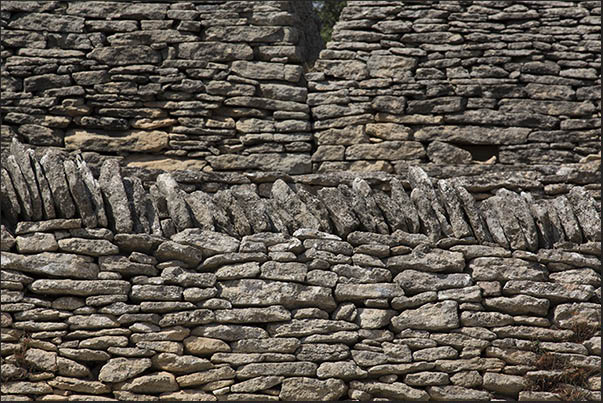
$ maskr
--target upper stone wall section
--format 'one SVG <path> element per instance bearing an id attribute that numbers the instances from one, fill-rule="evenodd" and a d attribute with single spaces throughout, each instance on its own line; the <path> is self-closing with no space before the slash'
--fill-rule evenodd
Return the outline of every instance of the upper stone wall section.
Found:
<path id="1" fill-rule="evenodd" d="M 534 165 L 561 166 L 600 157 L 600 142 L 601 106 L 600 65 L 601 55 L 600 27 L 601 1 L 358 1 L 350 0 L 333 30 L 333 39 L 321 53 L 313 72 L 307 75 L 309 83 L 308 103 L 311 107 L 317 148 L 313 155 L 314 170 L 320 172 L 339 170 L 385 170 L 404 174 L 409 164 L 422 163 L 429 173 L 437 176 L 441 167 L 454 165 L 456 175 L 484 171 L 476 162 L 498 164 L 514 169 L 522 165 L 531 171 Z"/>
<path id="2" fill-rule="evenodd" d="M 55 146 L 84 151 L 88 161 L 117 154 L 124 157 L 123 164 L 129 166 L 149 166 L 166 169 L 243 170 L 280 170 L 291 173 L 310 172 L 311 132 L 303 65 L 316 57 L 322 44 L 310 1 L 273 1 L 251 2 L 206 0 L 191 2 L 119 2 L 93 1 L 71 2 L 2 2 L 2 50 L 1 54 L 3 143 L 15 136 L 34 146 Z"/>

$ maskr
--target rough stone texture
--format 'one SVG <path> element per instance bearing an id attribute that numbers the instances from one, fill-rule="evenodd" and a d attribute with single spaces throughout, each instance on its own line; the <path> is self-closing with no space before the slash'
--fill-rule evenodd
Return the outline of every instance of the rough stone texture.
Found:
<path id="1" fill-rule="evenodd" d="M 86 2 L 80 6 L 65 2 L 42 6 L 10 7 L 2 17 L 3 26 L 9 32 L 1 58 L 4 65 L 2 90 L 8 94 L 2 108 L 3 124 L 33 145 L 62 147 L 110 156 L 116 152 L 129 154 L 126 164 L 179 169 L 187 164 L 206 170 L 231 170 L 234 163 L 241 169 L 263 171 L 278 170 L 293 173 L 310 172 L 311 131 L 306 82 L 302 79 L 303 65 L 314 61 L 322 45 L 316 16 L 309 1 L 288 2 L 266 6 L 252 3 L 244 5 L 201 3 L 180 8 L 169 3 L 103 4 Z M 32 201 L 40 208 L 38 191 Z M 254 146 L 263 141 L 267 146 Z"/>
<path id="2" fill-rule="evenodd" d="M 315 70 L 302 77 L 314 21 L 305 2 L 220 2 L 168 3 L 3 1 L 2 7 L 2 58 L 1 306 L 2 400 L 275 400 L 279 399 L 428 400 L 519 400 L 561 397 L 547 392 L 529 392 L 526 382 L 543 362 L 542 352 L 588 371 L 600 369 L 600 186 L 599 5 L 595 2 L 484 2 L 473 4 L 462 2 L 349 2 Z M 585 384 L 595 401 L 601 395 L 595 372 Z M 163 167 L 183 169 L 166 175 Z M 84 150 L 67 152 L 75 143 Z"/>

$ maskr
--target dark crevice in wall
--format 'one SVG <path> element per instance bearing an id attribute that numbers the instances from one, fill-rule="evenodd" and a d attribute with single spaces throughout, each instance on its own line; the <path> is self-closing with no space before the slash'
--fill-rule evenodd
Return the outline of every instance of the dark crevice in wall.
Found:
<path id="1" fill-rule="evenodd" d="M 457 145 L 458 147 L 470 152 L 473 160 L 478 161 L 487 161 L 494 157 L 498 160 L 499 156 L 499 145 Z"/>

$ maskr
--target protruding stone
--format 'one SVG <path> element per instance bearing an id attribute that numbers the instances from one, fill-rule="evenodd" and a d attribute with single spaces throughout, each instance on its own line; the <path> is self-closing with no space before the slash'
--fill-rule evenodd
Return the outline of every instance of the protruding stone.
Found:
<path id="1" fill-rule="evenodd" d="M 237 251 L 239 247 L 240 241 L 230 236 L 217 232 L 203 230 L 195 228 L 186 229 L 172 236 L 171 239 L 176 242 L 192 246 L 199 249 L 207 256 L 211 256 L 217 254 L 233 252 Z"/>
<path id="2" fill-rule="evenodd" d="M 71 160 L 65 160 L 63 164 L 67 181 L 69 185 L 69 189 L 74 200 L 79 214 L 85 227 L 89 228 L 93 228 L 97 226 L 97 220 L 93 202 L 91 196 L 76 167 L 75 163 Z"/>
<path id="3" fill-rule="evenodd" d="M 473 233 L 470 226 L 465 219 L 461 202 L 453 186 L 449 180 L 439 180 L 437 183 L 438 189 L 442 197 L 442 201 L 450 219 L 451 226 L 455 237 L 458 238 L 471 237 Z"/>
<path id="4" fill-rule="evenodd" d="M 509 190 L 502 188 L 496 194 L 502 197 L 506 206 L 508 206 L 516 218 L 521 229 L 526 242 L 527 250 L 536 251 L 539 245 L 537 228 L 534 219 L 530 213 L 530 209 L 526 201 L 516 193 L 508 191 Z"/>
<path id="5" fill-rule="evenodd" d="M 398 205 L 402 213 L 405 217 L 407 230 L 412 233 L 416 233 L 420 232 L 420 221 L 418 213 L 409 196 L 404 189 L 401 182 L 398 179 L 394 178 L 390 180 L 391 192 L 391 200 Z"/>
<path id="6" fill-rule="evenodd" d="M 77 155 L 75 161 L 79 173 L 88 191 L 96 213 L 97 223 L 99 227 L 108 227 L 108 222 L 104 207 L 104 203 L 99 183 L 93 176 L 86 163 L 80 155 Z"/>
<path id="7" fill-rule="evenodd" d="M 572 206 L 575 214 L 577 218 L 585 238 L 592 241 L 601 241 L 601 219 L 596 207 L 596 202 L 592 196 L 582 187 L 573 187 L 568 194 L 568 198 Z"/>
<path id="8" fill-rule="evenodd" d="M 341 380 L 337 379 L 319 380 L 312 378 L 302 377 L 287 378 L 283 381 L 279 397 L 283 400 L 289 401 L 298 400 L 304 400 L 308 401 L 319 400 L 338 400 L 347 390 L 346 384 Z"/>
<path id="9" fill-rule="evenodd" d="M 488 232 L 485 224 L 484 219 L 480 213 L 480 210 L 477 206 L 474 197 L 463 187 L 453 179 L 452 184 L 455 190 L 470 224 L 476 238 L 480 243 L 489 242 L 493 239 Z"/>
<path id="10" fill-rule="evenodd" d="M 65 218 L 73 218 L 76 212 L 76 208 L 72 197 L 70 193 L 68 184 L 65 176 L 64 167 L 58 152 L 51 150 L 47 150 L 40 160 L 40 164 L 44 170 L 44 175 L 48 181 L 56 207 L 59 216 Z"/>
<path id="11" fill-rule="evenodd" d="M 344 197 L 340 190 L 336 188 L 330 188 L 324 187 L 317 192 L 319 196 L 328 210 L 332 221 L 338 234 L 339 235 L 344 238 L 351 232 L 355 230 L 360 224 L 357 218 L 351 213 L 351 209 L 344 200 Z"/>
<path id="12" fill-rule="evenodd" d="M 453 236 L 453 231 L 446 217 L 444 209 L 435 191 L 431 180 L 425 172 L 421 168 L 414 166 L 410 166 L 408 169 L 408 179 L 413 189 L 420 189 L 427 199 L 430 202 L 443 234 L 447 236 Z"/>
<path id="13" fill-rule="evenodd" d="M 32 205 L 32 220 L 38 220 L 42 219 L 43 215 L 42 201 L 32 164 L 30 154 L 23 144 L 19 143 L 14 137 L 10 147 L 10 151 L 22 174 L 29 191 Z"/>
<path id="14" fill-rule="evenodd" d="M 44 219 L 52 219 L 56 218 L 55 204 L 48 181 L 45 176 L 41 165 L 34 155 L 32 150 L 28 150 L 35 174 L 37 183 L 39 187 L 43 210 L 44 210 Z"/>
<path id="15" fill-rule="evenodd" d="M 444 301 L 439 303 L 427 304 L 417 309 L 411 310 L 407 310 L 392 319 L 392 325 L 397 329 L 407 329 L 405 328 L 428 330 L 441 330 L 458 328 L 460 325 L 458 311 L 458 305 L 456 301 Z"/>
<path id="16" fill-rule="evenodd" d="M 582 243 L 582 232 L 572 206 L 567 197 L 565 196 L 560 196 L 552 200 L 552 203 L 560 220 L 566 239 L 571 242 L 579 244 Z"/>
<path id="17" fill-rule="evenodd" d="M 25 220 L 32 220 L 34 216 L 34 212 L 29 188 L 24 176 L 14 156 L 11 154 L 6 157 L 3 162 L 3 166 L 7 171 L 10 177 L 9 181 L 11 181 L 16 194 L 18 197 L 18 204 Z"/>
<path id="18" fill-rule="evenodd" d="M 133 229 L 132 213 L 130 207 L 130 203 L 127 196 L 121 175 L 121 171 L 118 160 L 108 159 L 102 164 L 99 178 L 99 182 L 102 192 L 107 203 L 108 213 L 116 232 L 125 233 L 130 233 Z"/>
<path id="19" fill-rule="evenodd" d="M 231 189 L 224 190 L 220 190 L 213 195 L 213 199 L 216 205 L 222 208 L 232 225 L 234 232 L 234 234 L 241 237 L 252 233 L 252 229 L 246 214 L 242 206 L 234 196 Z"/>
<path id="20" fill-rule="evenodd" d="M 159 190 L 167 202 L 167 207 L 171 218 L 173 219 L 178 231 L 180 231 L 194 226 L 192 218 L 185 200 L 184 192 L 179 187 L 177 183 L 169 173 L 163 173 L 157 176 L 156 183 Z"/>
<path id="21" fill-rule="evenodd" d="M 439 220 L 438 220 L 430 202 L 427 196 L 421 188 L 414 188 L 412 191 L 410 196 L 411 200 L 415 206 L 419 216 L 423 230 L 433 242 L 441 238 L 441 228 Z"/>
<path id="22" fill-rule="evenodd" d="M 319 230 L 321 227 L 320 221 L 313 215 L 293 190 L 282 180 L 278 179 L 274 183 L 271 190 L 272 198 L 275 199 L 279 206 L 283 209 L 291 213 L 296 222 L 300 228 L 307 228 Z"/>
<path id="23" fill-rule="evenodd" d="M 98 266 L 85 258 L 74 254 L 53 253 L 47 252 L 31 255 L 24 255 L 2 252 L 2 265 L 3 269 L 10 269 L 30 273 L 42 275 L 47 275 L 59 277 L 66 277 L 78 279 L 96 279 L 98 274 Z M 43 281 L 54 281 L 52 280 L 40 280 Z"/>

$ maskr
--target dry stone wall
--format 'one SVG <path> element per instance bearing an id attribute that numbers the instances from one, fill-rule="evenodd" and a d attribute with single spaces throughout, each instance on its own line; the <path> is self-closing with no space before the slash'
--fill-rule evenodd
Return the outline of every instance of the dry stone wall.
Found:
<path id="1" fill-rule="evenodd" d="M 388 186 L 356 176 L 349 185 L 325 175 L 323 184 L 264 179 L 265 195 L 255 183 L 241 183 L 202 191 L 176 181 L 171 173 L 160 173 L 149 188 L 139 177 L 124 175 L 116 160 L 107 160 L 95 176 L 81 157 L 66 157 L 50 149 L 41 157 L 15 141 L 2 171 L 1 392 L 4 400 L 281 400 L 470 400 L 517 399 L 521 400 L 600 399 L 601 220 L 595 201 L 583 187 L 574 187 L 567 196 L 535 201 L 530 194 L 500 189 L 496 195 L 478 203 L 457 180 L 432 180 L 421 168 L 411 167 L 406 178 L 387 176 Z M 573 386 L 561 385 L 571 378 Z"/>
<path id="2" fill-rule="evenodd" d="M 175 169 L 244 170 L 281 170 L 292 173 L 310 173 L 311 130 L 303 63 L 314 58 L 322 45 L 310 1 L 273 1 L 251 2 L 212 0 L 200 2 L 108 2 L 104 1 L 58 2 L 3 1 L 2 6 L 2 106 L 3 138 L 17 137 L 33 145 L 62 147 L 107 155 L 125 155 L 124 165 Z"/>
<path id="3" fill-rule="evenodd" d="M 593 158 L 600 160 L 600 154 L 601 94 L 600 72 L 601 68 L 600 1 L 361 1 L 349 0 L 334 28 L 332 41 L 326 45 L 308 78 L 310 92 L 308 99 L 314 120 L 314 136 L 317 146 L 312 158 L 315 171 L 326 172 L 337 170 L 383 170 L 405 174 L 407 165 L 421 163 L 433 175 L 470 175 L 513 170 L 533 171 L 561 165 L 576 167 L 576 163 Z M 501 170 L 489 164 L 503 164 Z"/>

